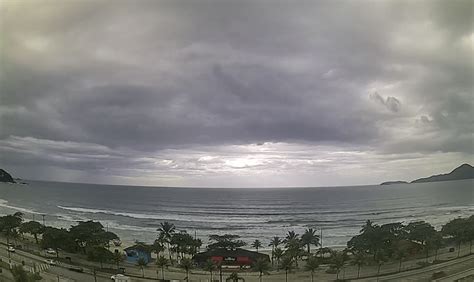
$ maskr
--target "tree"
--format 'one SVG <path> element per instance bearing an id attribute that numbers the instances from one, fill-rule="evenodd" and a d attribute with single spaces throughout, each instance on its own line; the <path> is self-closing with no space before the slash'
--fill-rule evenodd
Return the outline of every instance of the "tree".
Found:
<path id="1" fill-rule="evenodd" d="M 333 251 L 331 255 L 331 267 L 335 269 L 336 271 L 336 280 L 339 280 L 339 273 L 341 269 L 344 265 L 347 259 L 347 255 L 345 251 Z"/>
<path id="2" fill-rule="evenodd" d="M 291 241 L 295 240 L 299 240 L 299 234 L 295 233 L 295 231 L 288 231 L 287 235 L 283 241 L 286 245 L 287 244 Z"/>
<path id="3" fill-rule="evenodd" d="M 204 264 L 204 269 L 210 273 L 210 281 L 212 282 L 213 278 L 213 272 L 216 268 L 216 264 L 214 263 L 215 262 L 209 259 L 208 261 L 207 259 L 205 266 Z"/>
<path id="4" fill-rule="evenodd" d="M 160 227 L 156 230 L 159 231 L 159 237 L 160 237 L 167 243 L 167 247 L 170 261 L 171 261 L 171 251 L 170 244 L 172 235 L 175 231 L 175 225 L 166 221 L 162 223 L 160 223 Z"/>
<path id="5" fill-rule="evenodd" d="M 449 236 L 457 243 L 458 247 L 458 252 L 457 256 L 459 257 L 460 254 L 461 244 L 468 241 L 468 237 L 470 237 L 466 235 L 469 234 L 469 230 L 467 226 L 470 220 L 469 221 L 465 219 L 461 218 L 456 218 L 447 223 L 442 227 L 441 232 L 445 235 Z M 472 220 L 470 227 L 472 228 L 472 222 L 474 222 L 474 220 Z M 471 216 L 470 219 L 472 218 Z"/>
<path id="6" fill-rule="evenodd" d="M 434 260 L 437 260 L 438 251 L 443 245 L 443 239 L 441 234 L 439 233 L 441 232 L 435 232 L 432 236 L 428 238 L 425 244 L 426 246 L 426 261 L 428 261 L 429 253 L 430 250 L 435 250 L 435 256 Z"/>
<path id="7" fill-rule="evenodd" d="M 367 260 L 367 256 L 366 253 L 362 252 L 358 252 L 354 254 L 354 257 L 352 263 L 353 265 L 357 265 L 358 268 L 357 273 L 357 280 L 360 276 L 360 272 L 362 265 L 366 264 Z"/>
<path id="8" fill-rule="evenodd" d="M 43 279 L 38 274 L 34 273 L 28 273 L 28 272 L 24 270 L 22 265 L 16 265 L 12 267 L 11 272 L 13 276 L 14 281 L 17 282 L 32 282 L 37 281 Z"/>
<path id="9" fill-rule="evenodd" d="M 193 263 L 191 259 L 187 258 L 183 258 L 180 263 L 180 268 L 183 268 L 186 272 L 186 279 L 184 280 L 188 281 L 189 279 L 189 272 L 191 268 L 192 270 L 193 264 Z"/>
<path id="10" fill-rule="evenodd" d="M 92 261 L 96 261 L 100 263 L 100 267 L 103 268 L 103 264 L 104 262 L 108 262 L 114 260 L 114 254 L 104 247 L 96 246 L 95 247 L 89 248 L 87 254 L 88 259 Z"/>
<path id="11" fill-rule="evenodd" d="M 114 233 L 105 231 L 103 226 L 100 222 L 90 221 L 80 221 L 77 225 L 73 226 L 69 230 L 69 234 L 74 240 L 77 244 L 77 248 L 82 250 L 85 255 L 87 251 L 86 248 L 101 247 L 109 247 L 109 241 L 120 238 Z"/>
<path id="12" fill-rule="evenodd" d="M 280 269 L 280 261 L 284 254 L 284 251 L 283 250 L 279 248 L 275 248 L 274 252 L 273 250 L 273 255 L 274 257 L 277 261 L 277 269 Z"/>
<path id="13" fill-rule="evenodd" d="M 474 215 L 472 216 L 470 216 L 467 220 L 466 218 L 465 235 L 465 239 L 470 242 L 470 247 L 469 254 L 473 253 L 472 252 L 472 248 L 474 239 Z"/>
<path id="14" fill-rule="evenodd" d="M 315 281 L 314 280 L 314 275 L 315 271 L 319 268 L 320 263 L 319 259 L 315 256 L 309 256 L 307 260 L 306 261 L 305 270 L 310 271 L 311 275 L 311 282 Z"/>
<path id="15" fill-rule="evenodd" d="M 21 265 L 16 265 L 12 267 L 11 272 L 13 276 L 15 282 L 27 282 L 31 281 L 28 276 L 28 274 L 23 268 Z"/>
<path id="16" fill-rule="evenodd" d="M 313 245 L 317 247 L 318 245 L 319 247 L 319 239 L 320 241 L 319 235 L 316 234 L 316 230 L 312 229 L 314 228 L 308 228 L 310 229 L 306 229 L 304 234 L 301 237 L 301 243 L 307 247 L 307 253 L 310 254 L 311 252 L 310 246 Z"/>
<path id="17" fill-rule="evenodd" d="M 147 266 L 148 262 L 142 257 L 141 257 L 137 260 L 137 264 L 140 268 L 142 272 L 142 276 L 143 278 L 145 277 L 144 272 L 144 268 Z"/>
<path id="18" fill-rule="evenodd" d="M 23 214 L 19 212 L 17 212 L 17 213 L 0 217 L 0 232 L 2 232 L 5 236 L 7 240 L 7 244 L 11 243 L 9 242 L 10 238 L 14 236 L 14 235 L 18 233 L 18 229 L 20 226 L 22 222 L 23 218 Z"/>
<path id="19" fill-rule="evenodd" d="M 277 236 L 276 236 L 272 238 L 268 246 L 271 246 L 272 248 L 272 257 L 271 255 L 272 267 L 273 265 L 274 257 L 274 253 L 275 249 L 279 247 L 279 246 L 282 242 L 282 240 Z"/>
<path id="20" fill-rule="evenodd" d="M 232 272 L 228 278 L 225 280 L 228 281 L 237 282 L 241 279 L 243 278 L 239 277 L 239 276 L 237 272 Z"/>
<path id="21" fill-rule="evenodd" d="M 375 257 L 374 261 L 375 261 L 378 267 L 377 270 L 377 277 L 379 277 L 380 273 L 381 267 L 388 259 L 386 255 L 382 252 L 378 252 Z"/>
<path id="22" fill-rule="evenodd" d="M 291 257 L 285 256 L 282 259 L 281 264 L 281 268 L 285 270 L 285 281 L 288 282 L 288 273 L 292 271 L 294 267 L 293 263 L 293 259 Z"/>
<path id="23" fill-rule="evenodd" d="M 219 281 L 222 282 L 223 275 L 222 270 L 222 262 L 220 261 L 216 263 L 216 266 L 219 271 Z"/>
<path id="24" fill-rule="evenodd" d="M 119 253 L 120 252 L 115 252 L 114 254 L 113 252 L 112 261 L 115 263 L 117 267 L 118 270 L 120 265 L 120 264 L 124 259 L 124 258 L 123 254 Z"/>
<path id="25" fill-rule="evenodd" d="M 240 236 L 236 235 L 229 234 L 225 234 L 223 235 L 210 235 L 209 237 L 209 241 L 211 242 L 208 246 L 208 250 L 222 248 L 232 250 L 246 245 L 245 241 L 240 240 Z"/>
<path id="26" fill-rule="evenodd" d="M 76 248 L 76 243 L 69 233 L 66 229 L 60 229 L 52 227 L 46 227 L 43 232 L 41 243 L 42 248 L 51 248 L 55 250 L 57 258 L 59 258 L 59 250 L 62 249 L 68 251 L 74 251 Z"/>
<path id="27" fill-rule="evenodd" d="M 432 225 L 424 221 L 418 221 L 414 222 L 410 222 L 406 227 L 407 239 L 420 245 L 422 249 L 424 249 L 426 253 L 426 260 L 428 260 L 429 250 L 431 249 L 427 245 L 428 240 L 436 235 L 436 231 Z"/>
<path id="28" fill-rule="evenodd" d="M 403 259 L 407 257 L 408 255 L 408 253 L 406 249 L 404 248 L 398 248 L 395 252 L 394 257 L 397 261 L 398 259 L 398 271 L 399 273 L 402 269 L 402 265 Z"/>
<path id="29" fill-rule="evenodd" d="M 280 237 L 276 236 L 272 238 L 269 244 L 272 248 L 273 249 L 278 248 L 281 243 L 282 245 L 282 241 Z"/>
<path id="30" fill-rule="evenodd" d="M 256 249 L 257 254 L 259 249 L 261 246 L 262 248 L 262 244 L 260 240 L 256 239 L 252 244 L 251 246 Z"/>
<path id="31" fill-rule="evenodd" d="M 258 272 L 259 272 L 259 280 L 260 282 L 262 281 L 262 277 L 264 274 L 268 274 L 268 272 L 270 268 L 270 266 L 267 260 L 261 259 L 257 259 L 254 264 L 253 267 L 254 270 Z"/>
<path id="32" fill-rule="evenodd" d="M 151 246 L 151 250 L 159 257 L 161 252 L 163 252 L 165 248 L 163 244 L 159 241 L 161 240 L 156 239 L 152 245 Z"/>
<path id="33" fill-rule="evenodd" d="M 303 247 L 301 242 L 300 240 L 296 238 L 291 238 L 286 244 L 287 250 L 285 251 L 285 255 L 290 256 L 294 261 L 297 268 L 298 266 L 298 260 L 304 253 Z"/>
<path id="34" fill-rule="evenodd" d="M 162 280 L 165 280 L 165 274 L 164 269 L 168 267 L 170 265 L 169 260 L 162 256 L 159 256 L 156 261 L 156 263 L 157 267 L 161 269 L 162 276 Z"/>
<path id="35" fill-rule="evenodd" d="M 44 230 L 44 226 L 38 222 L 36 221 L 29 221 L 24 223 L 23 222 L 20 226 L 20 229 L 19 229 L 21 233 L 28 233 L 34 236 L 34 238 L 36 242 L 36 244 L 39 244 L 38 235 L 38 234 L 42 234 Z"/>

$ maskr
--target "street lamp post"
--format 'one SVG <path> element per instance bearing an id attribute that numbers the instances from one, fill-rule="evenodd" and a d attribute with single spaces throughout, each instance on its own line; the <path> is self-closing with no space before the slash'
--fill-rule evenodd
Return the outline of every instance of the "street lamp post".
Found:
<path id="1" fill-rule="evenodd" d="M 43 213 L 42 216 L 43 226 L 45 226 L 45 216 Z"/>

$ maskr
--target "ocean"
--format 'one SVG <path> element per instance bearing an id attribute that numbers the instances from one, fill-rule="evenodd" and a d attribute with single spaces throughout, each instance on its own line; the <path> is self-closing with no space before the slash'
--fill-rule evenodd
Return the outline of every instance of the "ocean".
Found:
<path id="1" fill-rule="evenodd" d="M 178 230 L 185 230 L 207 242 L 208 235 L 229 233 L 240 235 L 246 243 L 257 239 L 262 240 L 266 246 L 273 236 L 284 237 L 289 229 L 301 234 L 305 229 L 310 227 L 323 230 L 323 246 L 345 246 L 347 241 L 358 232 L 365 221 L 369 219 L 379 224 L 394 222 L 406 222 L 425 220 L 438 228 L 445 223 L 457 217 L 466 217 L 474 214 L 474 180 L 468 180 L 444 182 L 411 184 L 406 185 L 298 188 L 251 188 L 239 189 L 148 187 L 101 185 L 53 182 L 27 181 L 29 185 L 10 184 L 0 183 L 0 214 L 8 214 L 19 211 L 24 213 L 26 220 L 36 219 L 41 222 L 44 216 L 46 224 L 61 227 L 69 227 L 77 221 L 86 220 L 100 221 L 105 227 L 119 235 L 123 241 L 131 243 L 137 240 L 151 243 L 156 237 L 160 222 L 169 221 L 175 224 Z"/>

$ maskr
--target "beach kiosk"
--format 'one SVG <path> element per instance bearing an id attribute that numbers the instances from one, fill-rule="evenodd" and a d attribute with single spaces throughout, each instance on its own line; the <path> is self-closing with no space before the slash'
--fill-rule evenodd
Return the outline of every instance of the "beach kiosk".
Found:
<path id="1" fill-rule="evenodd" d="M 151 261 L 151 252 L 150 247 L 144 244 L 137 244 L 132 246 L 125 249 L 124 250 L 126 254 L 126 261 L 132 263 L 137 263 L 140 258 L 144 259 L 147 264 Z"/>
<path id="2" fill-rule="evenodd" d="M 270 262 L 270 259 L 268 255 L 247 250 L 239 248 L 233 249 L 217 248 L 219 249 L 213 249 L 203 252 L 196 254 L 193 258 L 196 264 L 201 266 L 205 265 L 206 261 L 211 260 L 216 263 L 220 263 L 224 266 L 237 266 L 244 267 L 253 265 L 258 259 L 265 260 Z"/>

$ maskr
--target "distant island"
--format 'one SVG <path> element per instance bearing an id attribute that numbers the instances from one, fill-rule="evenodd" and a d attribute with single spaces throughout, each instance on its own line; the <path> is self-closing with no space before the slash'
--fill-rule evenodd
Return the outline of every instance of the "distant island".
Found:
<path id="1" fill-rule="evenodd" d="M 384 182 L 379 185 L 386 185 L 401 184 L 409 184 L 409 182 L 405 181 L 386 181 L 388 182 Z"/>
<path id="2" fill-rule="evenodd" d="M 409 183 L 421 183 L 431 182 L 450 181 L 455 180 L 474 179 L 474 167 L 469 164 L 463 164 L 452 171 L 450 173 L 444 174 L 435 175 L 427 177 L 414 180 Z M 409 184 L 405 181 L 387 181 L 389 182 L 384 182 L 379 185 L 405 184 Z"/>
<path id="3" fill-rule="evenodd" d="M 2 169 L 0 169 L 0 182 L 15 183 L 16 183 L 13 178 L 9 173 Z"/>

